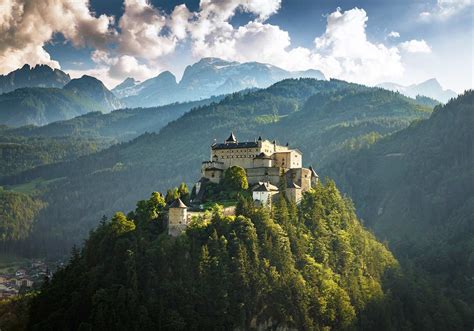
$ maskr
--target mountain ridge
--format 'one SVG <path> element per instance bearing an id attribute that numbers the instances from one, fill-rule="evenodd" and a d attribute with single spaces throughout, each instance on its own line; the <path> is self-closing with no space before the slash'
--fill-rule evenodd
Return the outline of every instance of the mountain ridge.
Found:
<path id="1" fill-rule="evenodd" d="M 183 102 L 205 98 L 215 95 L 227 94 L 250 88 L 265 88 L 283 79 L 303 77 L 307 78 L 326 79 L 324 75 L 318 70 L 297 71 L 291 72 L 272 65 L 256 62 L 244 62 L 228 61 L 217 58 L 203 58 L 197 62 L 186 67 L 179 84 L 174 75 L 168 71 L 162 73 L 141 83 L 130 86 L 130 83 L 123 85 L 124 81 L 111 91 L 117 95 L 124 96 L 123 101 L 130 106 L 138 106 L 143 107 L 175 102 Z"/>
<path id="2" fill-rule="evenodd" d="M 27 63 L 24 66 L 5 75 L 0 75 L 0 94 L 13 91 L 18 88 L 33 87 L 40 87 L 61 88 L 67 84 L 71 79 L 68 74 L 58 69 L 54 69 L 46 65 L 37 65 L 31 68 Z"/>
<path id="3" fill-rule="evenodd" d="M 123 106 L 122 102 L 118 99 L 105 87 L 101 81 L 89 76 L 83 76 L 83 77 L 71 80 L 62 88 L 23 87 L 0 95 L 0 123 L 6 125 L 15 127 L 34 124 L 35 125 L 44 125 L 56 121 L 68 119 L 93 111 L 109 112 Z"/>
<path id="4" fill-rule="evenodd" d="M 449 89 L 443 89 L 443 88 L 436 78 L 432 78 L 425 81 L 419 83 L 406 86 L 394 83 L 389 82 L 385 82 L 377 85 L 379 87 L 394 91 L 397 91 L 406 95 L 413 98 L 417 97 L 419 95 L 429 97 L 435 99 L 444 103 L 448 102 L 451 98 L 455 98 L 457 95 L 457 93 Z"/>

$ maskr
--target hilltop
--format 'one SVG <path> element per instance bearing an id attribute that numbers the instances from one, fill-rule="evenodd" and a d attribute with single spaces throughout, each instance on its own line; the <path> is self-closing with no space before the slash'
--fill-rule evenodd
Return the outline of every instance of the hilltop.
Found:
<path id="1" fill-rule="evenodd" d="M 39 216 L 30 242 L 43 243 L 34 252 L 63 252 L 74 242 L 79 242 L 104 214 L 110 215 L 114 210 L 133 207 L 134 202 L 154 190 L 162 190 L 182 182 L 191 183 L 197 179 L 199 169 L 195 166 L 208 156 L 210 144 L 215 138 L 225 136 L 231 131 L 238 131 L 241 140 L 251 139 L 267 134 L 284 144 L 288 141 L 294 146 L 300 146 L 308 166 L 312 165 L 318 169 L 339 153 L 347 149 L 356 149 L 371 143 L 382 136 L 408 126 L 411 121 L 429 116 L 431 109 L 417 104 L 414 100 L 396 93 L 335 80 L 327 81 L 303 79 L 282 81 L 267 89 L 228 96 L 218 103 L 196 108 L 162 128 L 159 133 L 143 135 L 129 142 L 116 145 L 100 152 L 74 161 L 36 168 L 9 178 L 3 178 L 1 185 L 9 187 L 30 182 L 38 178 L 45 180 L 59 179 L 49 185 L 41 197 L 49 205 Z M 327 144 L 326 136 L 335 140 L 331 145 Z M 304 134 L 301 127 L 311 128 Z M 311 102 L 319 98 L 325 102 Z"/>

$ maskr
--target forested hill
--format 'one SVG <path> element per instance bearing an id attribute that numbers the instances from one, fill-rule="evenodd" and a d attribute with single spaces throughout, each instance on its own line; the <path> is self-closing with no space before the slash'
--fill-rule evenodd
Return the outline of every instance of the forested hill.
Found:
<path id="1" fill-rule="evenodd" d="M 18 128 L 0 127 L 0 172 L 0 177 L 11 176 L 35 167 L 75 159 L 82 156 L 97 152 L 118 142 L 130 140 L 146 132 L 157 132 L 168 123 L 178 118 L 194 107 L 208 104 L 221 100 L 223 96 L 203 100 L 185 103 L 149 108 L 120 109 L 106 114 L 99 112 L 93 112 L 68 120 L 55 122 L 41 127 L 31 126 L 26 126 Z"/>
<path id="2" fill-rule="evenodd" d="M 344 191 L 353 198 L 360 215 L 368 226 L 374 229 L 379 238 L 387 239 L 395 253 L 432 276 L 446 292 L 474 305 L 474 145 L 474 92 L 470 90 L 443 106 L 438 106 L 428 120 L 415 122 L 408 128 L 379 141 L 367 149 L 345 155 L 327 166 L 325 172 L 334 178 Z"/>
<path id="3" fill-rule="evenodd" d="M 33 126 L 27 126 L 9 130 L 4 133 L 17 136 L 68 137 L 116 139 L 120 141 L 128 140 L 136 137 L 146 132 L 157 132 L 168 123 L 178 118 L 193 108 L 205 105 L 222 100 L 225 96 L 218 96 L 207 99 L 196 101 L 181 103 L 176 103 L 164 106 L 147 108 L 130 108 L 120 109 L 109 113 L 93 112 L 67 120 L 54 122 L 44 126 L 39 127 Z"/>
<path id="4" fill-rule="evenodd" d="M 184 233 L 176 239 L 167 235 L 165 226 L 166 214 L 164 196 L 155 192 L 149 199 L 138 202 L 135 210 L 126 216 L 120 212 L 94 230 L 81 251 L 75 250 L 67 266 L 57 272 L 32 301 L 30 311 L 22 320 L 30 329 L 53 330 L 65 329 L 72 330 L 169 330 L 264 329 L 291 328 L 299 330 L 461 330 L 470 328 L 469 315 L 459 307 L 448 302 L 425 286 L 419 287 L 404 276 L 392 254 L 365 229 L 356 218 L 352 203 L 341 195 L 332 181 L 306 192 L 299 207 L 280 196 L 271 209 L 254 207 L 252 199 L 240 198 L 235 216 L 223 216 L 221 209 L 216 208 L 191 222 Z"/>
<path id="5" fill-rule="evenodd" d="M 249 329 L 258 325 L 283 326 L 305 329 L 328 327 L 339 329 L 366 322 L 368 305 L 383 301 L 382 277 L 390 268 L 396 268 L 396 262 L 392 255 L 366 231 L 359 224 L 349 203 L 342 198 L 332 184 L 305 196 L 299 216 L 294 207 L 281 200 L 273 213 L 241 203 L 237 217 L 225 217 L 217 210 L 212 214 L 194 222 L 180 238 L 174 240 L 165 233 L 165 203 L 162 195 L 156 195 L 144 202 L 128 217 L 118 212 L 110 222 L 102 223 L 91 235 L 82 251 L 74 253 L 68 266 L 56 273 L 52 281 L 46 284 L 31 306 L 29 327 L 33 329 L 63 329 L 140 330 L 163 329 L 175 330 L 196 329 Z"/>
<path id="6" fill-rule="evenodd" d="M 282 81 L 264 90 L 235 94 L 227 97 L 219 103 L 196 108 L 165 127 L 157 134 L 146 134 L 130 142 L 114 146 L 101 152 L 72 162 L 37 168 L 14 177 L 3 179 L 1 185 L 17 185 L 41 178 L 52 182 L 42 196 L 48 207 L 42 210 L 27 247 L 34 247 L 36 255 L 57 250 L 62 254 L 74 241 L 79 242 L 104 214 L 109 215 L 115 210 L 132 209 L 136 200 L 144 197 L 154 190 L 162 190 L 184 181 L 192 185 L 198 178 L 201 161 L 209 158 L 209 147 L 215 138 L 224 140 L 230 131 L 236 132 L 239 140 L 254 139 L 260 135 L 271 139 L 275 138 L 281 142 L 289 141 L 291 146 L 301 147 L 305 165 L 313 164 L 317 169 L 344 150 L 359 148 L 371 143 L 381 136 L 405 127 L 413 120 L 429 116 L 430 108 L 420 106 L 413 100 L 394 92 L 352 84 L 338 80 L 320 81 L 308 79 Z M 327 144 L 326 134 L 334 141 Z"/>

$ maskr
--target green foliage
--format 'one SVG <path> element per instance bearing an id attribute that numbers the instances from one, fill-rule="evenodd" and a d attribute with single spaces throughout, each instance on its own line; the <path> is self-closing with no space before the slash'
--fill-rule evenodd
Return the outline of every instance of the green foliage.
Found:
<path id="1" fill-rule="evenodd" d="M 407 126 L 412 119 L 423 118 L 429 115 L 428 109 L 421 107 L 412 100 L 396 93 L 366 87 L 336 80 L 320 81 L 308 79 L 282 81 L 266 89 L 249 92 L 236 93 L 226 97 L 220 102 L 196 108 L 162 128 L 158 134 L 145 134 L 130 142 L 118 144 L 107 149 L 70 162 L 41 167 L 1 180 L 0 185 L 14 185 L 28 182 L 40 177 L 44 179 L 65 178 L 51 186 L 40 197 L 49 204 L 42 214 L 28 245 L 34 254 L 44 249 L 57 253 L 61 249 L 65 254 L 73 243 L 80 243 L 91 228 L 97 224 L 98 215 L 112 215 L 114 209 L 132 207 L 135 201 L 147 195 L 150 191 L 167 189 L 182 182 L 193 183 L 199 176 L 199 165 L 208 153 L 209 144 L 217 137 L 227 137 L 230 130 L 237 131 L 239 140 L 253 139 L 260 136 L 275 138 L 281 142 L 288 141 L 303 151 L 305 164 L 317 165 L 317 169 L 347 150 L 368 145 L 375 139 L 365 138 L 382 136 Z M 225 192 L 209 184 L 210 196 L 217 200 L 234 200 L 238 197 L 231 192 Z M 256 118 L 264 115 L 279 116 L 280 121 L 276 123 L 259 123 Z"/>
<path id="2" fill-rule="evenodd" d="M 0 240 L 3 245 L 3 250 L 7 249 L 5 243 L 12 241 L 22 240 L 27 238 L 31 231 L 34 223 L 39 212 L 45 206 L 44 203 L 37 199 L 29 197 L 30 196 L 21 193 L 4 191 L 0 191 Z"/>
<path id="3" fill-rule="evenodd" d="M 29 311 L 30 307 L 30 303 L 35 294 L 31 293 L 30 294 L 24 295 L 17 297 L 6 299 L 0 299 L 0 329 L 5 330 L 26 330 L 28 322 Z"/>
<path id="4" fill-rule="evenodd" d="M 178 191 L 180 199 L 186 204 L 189 204 L 190 198 L 190 194 L 189 189 L 185 183 L 181 183 L 179 187 L 178 186 Z"/>
<path id="5" fill-rule="evenodd" d="M 116 235 L 122 235 L 127 232 L 132 231 L 135 229 L 135 225 L 132 221 L 128 220 L 126 216 L 121 212 L 118 212 L 112 217 L 111 222 L 111 227 L 113 231 Z"/>
<path id="6" fill-rule="evenodd" d="M 112 141 L 101 140 L 91 138 L 69 137 L 27 137 L 8 134 L 0 137 L 0 173 L 0 177 L 13 175 L 35 167 L 74 159 L 78 157 L 96 152 L 111 145 Z"/>
<path id="7" fill-rule="evenodd" d="M 196 107 L 207 105 L 222 99 L 224 97 L 213 97 L 203 100 L 172 104 L 158 107 L 142 108 L 129 108 L 119 109 L 109 113 L 102 113 L 98 111 L 92 112 L 63 121 L 54 122 L 40 127 L 32 126 L 26 126 L 14 129 L 5 130 L 7 134 L 29 137 L 31 136 L 52 137 L 71 137 L 126 141 L 134 138 L 146 132 L 157 132 L 168 123 L 177 119 L 185 113 Z"/>
<path id="8" fill-rule="evenodd" d="M 0 123 L 10 126 L 18 127 L 24 125 L 44 125 L 53 122 L 72 118 L 86 113 L 92 111 L 105 111 L 105 109 L 97 102 L 81 94 L 75 94 L 74 92 L 55 88 L 21 88 L 14 91 L 0 95 Z"/>
<path id="9" fill-rule="evenodd" d="M 223 181 L 223 185 L 231 190 L 239 191 L 248 189 L 248 183 L 246 174 L 245 170 L 241 167 L 237 166 L 233 166 L 225 170 L 224 175 Z"/>
<path id="10" fill-rule="evenodd" d="M 165 198 L 166 203 L 171 203 L 180 197 L 180 192 L 179 194 L 178 188 L 172 188 L 167 191 Z"/>
<path id="11" fill-rule="evenodd" d="M 474 133 L 471 126 L 474 121 L 474 91 L 467 92 L 443 106 L 437 106 L 429 119 L 413 123 L 409 128 L 379 140 L 368 148 L 342 156 L 323 170 L 334 178 L 344 191 L 350 194 L 358 207 L 359 213 L 369 227 L 373 228 L 378 237 L 386 239 L 389 243 L 391 248 L 406 268 L 411 269 L 428 284 L 440 289 L 447 297 L 436 301 L 453 301 L 457 306 L 470 305 L 471 313 L 474 308 L 474 221 L 473 149 Z"/>
<path id="12" fill-rule="evenodd" d="M 60 329 L 66 326 L 72 330 L 91 326 L 102 329 L 249 329 L 266 324 L 270 327 L 290 327 L 298 329 L 329 329 L 365 328 L 364 319 L 370 319 L 365 310 L 376 300 L 384 301 L 382 278 L 388 271 L 398 267 L 395 258 L 364 229 L 356 219 L 351 203 L 340 195 L 333 182 L 305 194 L 299 212 L 284 212 L 282 203 L 273 211 L 254 207 L 251 201 L 239 209 L 241 214 L 231 217 L 223 217 L 219 209 L 193 222 L 182 237 L 170 238 L 158 224 L 166 220 L 162 208 L 153 219 L 135 221 L 136 228 L 127 226 L 125 231 L 117 231 L 117 224 L 130 224 L 132 220 L 119 213 L 109 222 L 105 222 L 92 232 L 82 251 L 74 253 L 69 264 L 56 273 L 52 281 L 45 284 L 40 294 L 33 301 L 30 313 L 30 328 Z M 141 201 L 130 217 L 143 214 Z"/>

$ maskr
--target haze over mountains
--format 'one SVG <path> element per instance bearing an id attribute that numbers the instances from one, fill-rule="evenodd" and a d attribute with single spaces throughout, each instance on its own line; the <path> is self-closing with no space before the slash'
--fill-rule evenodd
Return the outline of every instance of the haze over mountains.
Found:
<path id="1" fill-rule="evenodd" d="M 175 76 L 170 72 L 166 71 L 155 77 L 140 83 L 128 78 L 112 90 L 115 94 L 123 99 L 130 107 L 146 107 L 160 105 L 175 102 L 191 101 L 218 95 L 226 94 L 250 88 L 265 88 L 278 81 L 288 78 L 306 78 L 325 79 L 323 73 L 317 70 L 297 71 L 293 72 L 287 71 L 272 65 L 254 62 L 242 63 L 214 58 L 204 58 L 194 64 L 186 67 L 181 81 L 178 83 Z"/>
<path id="2" fill-rule="evenodd" d="M 98 111 L 106 113 L 118 108 L 122 108 L 125 105 L 97 79 L 89 76 L 84 76 L 80 78 L 71 80 L 61 88 L 24 87 L 0 95 L 0 124 L 16 127 L 26 125 L 45 125 L 51 122 L 68 119 L 94 111 Z"/>
<path id="3" fill-rule="evenodd" d="M 15 120 L 30 120 L 31 104 L 56 121 L 39 127 L 1 128 L 0 201 L 4 215 L 0 228 L 4 228 L 3 253 L 24 256 L 65 256 L 73 244 L 80 244 L 105 215 L 110 217 L 117 210 L 132 211 L 139 200 L 148 197 L 152 191 L 163 191 L 184 181 L 191 186 L 199 178 L 200 162 L 208 158 L 209 145 L 216 139 L 224 139 L 234 130 L 240 141 L 262 136 L 295 146 L 303 152 L 305 166 L 312 165 L 323 178 L 328 174 L 353 198 L 365 224 L 375 230 L 380 240 L 386 240 L 405 267 L 415 262 L 417 277 L 423 277 L 420 285 L 399 280 L 389 286 L 400 298 L 384 304 L 397 306 L 397 320 L 389 308 L 385 318 L 398 325 L 395 329 L 403 329 L 408 319 L 413 327 L 436 324 L 448 329 L 461 329 L 471 324 L 472 298 L 471 254 L 473 229 L 469 218 L 472 213 L 472 189 L 469 185 L 472 171 L 472 135 L 469 131 L 473 113 L 471 91 L 431 113 L 437 101 L 424 97 L 414 99 L 393 91 L 335 80 L 285 79 L 263 89 L 248 89 L 225 96 L 148 108 L 128 108 L 107 112 L 133 96 L 120 100 L 92 76 L 69 81 L 63 88 L 26 87 L 0 95 L 0 104 L 23 105 Z M 225 70 L 244 70 L 237 64 L 225 65 L 222 73 L 217 62 L 210 61 L 188 70 L 187 79 L 178 84 L 171 73 L 163 73 L 157 79 L 168 96 L 176 89 L 183 89 L 183 95 L 223 90 L 215 81 L 224 82 Z M 68 112 L 52 112 L 63 117 L 82 111 L 78 117 L 57 121 L 46 110 L 56 109 L 58 104 Z M 138 84 L 129 79 L 120 88 L 132 91 Z M 154 82 L 139 93 L 153 93 Z M 439 318 L 438 311 L 449 312 L 450 319 Z M 343 233 L 338 230 L 330 238 L 344 238 Z M 429 316 L 431 322 L 420 321 L 419 316 Z M 405 302 L 415 302 L 417 307 L 405 306 Z M 352 210 L 352 204 L 344 199 L 348 210 Z M 439 266 L 440 255 L 446 266 Z M 335 221 L 329 213 L 328 224 Z M 346 256 L 339 251 L 335 257 Z M 81 105 L 77 109 L 69 105 Z"/>
<path id="4" fill-rule="evenodd" d="M 408 86 L 404 86 L 399 84 L 388 82 L 377 85 L 378 86 L 390 90 L 399 92 L 410 97 L 414 98 L 418 95 L 425 96 L 438 100 L 444 103 L 457 96 L 457 93 L 449 89 L 444 89 L 436 79 L 434 78 L 425 81 L 417 84 L 413 84 Z"/>
<path id="5" fill-rule="evenodd" d="M 272 65 L 253 62 L 243 63 L 227 61 L 216 58 L 204 58 L 196 63 L 187 67 L 179 84 L 172 72 L 166 71 L 153 78 L 140 83 L 132 78 L 127 79 L 110 91 L 98 79 L 88 76 L 71 80 L 69 75 L 60 70 L 41 65 L 32 68 L 27 65 L 4 76 L 0 76 L 0 104 L 0 124 L 16 127 L 24 125 L 43 125 L 56 121 L 65 120 L 94 111 L 106 113 L 116 109 L 127 107 L 153 107 L 173 103 L 207 99 L 213 96 L 222 95 L 253 88 L 265 88 L 278 81 L 288 78 L 304 78 L 327 79 L 319 70 L 311 70 L 290 72 Z M 453 91 L 443 89 L 434 78 L 425 82 L 404 87 L 393 83 L 384 83 L 379 85 L 387 89 L 397 91 L 413 98 L 419 95 L 427 96 L 440 101 L 445 102 L 456 95 Z"/>

